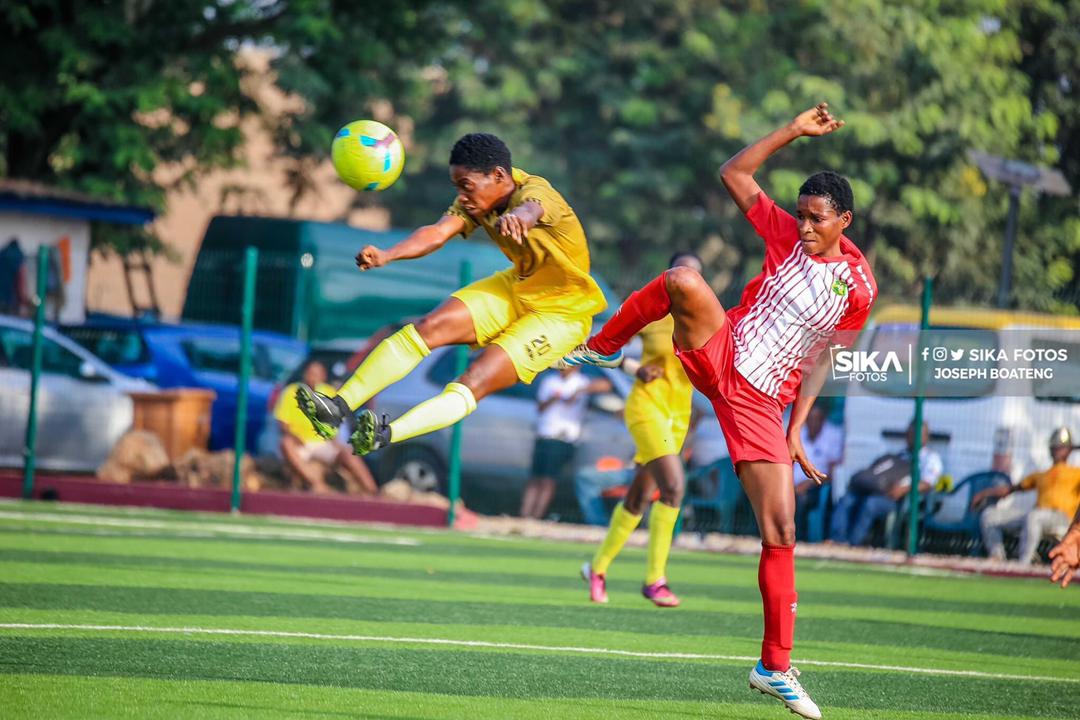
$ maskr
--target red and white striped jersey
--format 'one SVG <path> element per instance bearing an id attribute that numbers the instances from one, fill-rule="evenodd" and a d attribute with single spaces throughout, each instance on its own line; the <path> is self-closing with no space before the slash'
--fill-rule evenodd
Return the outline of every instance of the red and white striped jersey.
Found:
<path id="1" fill-rule="evenodd" d="M 746 216 L 765 243 L 766 255 L 761 273 L 746 286 L 739 305 L 728 311 L 734 338 L 734 364 L 739 373 L 757 389 L 785 404 L 790 403 L 797 394 L 803 371 L 829 343 L 850 344 L 867 319 L 877 293 L 876 283 L 865 257 L 846 236 L 840 237 L 841 256 L 826 258 L 808 255 L 801 248 L 796 219 L 778 206 L 762 191 Z"/>

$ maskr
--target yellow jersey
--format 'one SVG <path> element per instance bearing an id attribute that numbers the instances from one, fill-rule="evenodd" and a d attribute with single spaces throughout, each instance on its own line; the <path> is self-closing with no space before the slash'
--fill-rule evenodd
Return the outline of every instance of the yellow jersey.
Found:
<path id="1" fill-rule="evenodd" d="M 1071 466 L 1063 462 L 1054 465 L 1047 471 L 1030 474 L 1021 481 L 1019 488 L 1026 490 L 1037 489 L 1036 507 L 1057 510 L 1063 513 L 1071 519 L 1080 504 L 1080 467 Z"/>
<path id="2" fill-rule="evenodd" d="M 663 376 L 647 383 L 635 379 L 627 405 L 626 419 L 628 424 L 645 420 L 657 409 L 666 414 L 688 414 L 690 409 L 692 386 L 679 359 L 675 355 L 673 345 L 674 320 L 670 314 L 646 326 L 639 334 L 643 342 L 641 365 L 659 365 L 663 370 Z M 642 402 L 654 406 L 648 409 L 642 406 Z"/>
<path id="3" fill-rule="evenodd" d="M 513 285 L 514 296 L 526 310 L 590 317 L 606 309 L 606 301 L 598 286 L 589 274 L 590 256 L 583 228 L 574 211 L 546 179 L 513 167 L 512 178 L 517 186 L 503 212 L 492 212 L 478 220 L 469 215 L 456 200 L 445 213 L 462 218 L 466 224 L 462 234 L 467 237 L 478 227 L 482 227 L 514 266 L 517 278 Z M 511 211 L 529 201 L 537 202 L 543 208 L 543 214 L 521 245 L 497 232 L 494 226 L 501 215 Z"/>
<path id="4" fill-rule="evenodd" d="M 296 390 L 299 383 L 293 383 L 283 389 L 273 412 L 274 419 L 284 424 L 290 433 L 305 443 L 323 440 L 316 432 L 311 423 L 300 409 L 296 399 Z M 336 394 L 335 388 L 325 383 L 312 388 L 317 392 L 331 396 Z"/>

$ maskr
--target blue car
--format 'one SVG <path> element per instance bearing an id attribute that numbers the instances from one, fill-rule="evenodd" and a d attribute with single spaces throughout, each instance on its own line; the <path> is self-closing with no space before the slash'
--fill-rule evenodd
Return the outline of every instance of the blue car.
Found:
<path id="1" fill-rule="evenodd" d="M 92 352 L 120 373 L 148 380 L 162 388 L 193 387 L 211 389 L 218 395 L 213 405 L 209 444 L 211 451 L 234 446 L 240 351 L 240 328 L 233 326 L 206 324 L 175 324 L 110 316 L 91 316 L 85 324 L 58 327 L 61 332 Z M 306 344 L 289 336 L 265 331 L 254 331 L 252 335 L 252 368 L 249 390 L 246 444 L 252 449 L 267 419 L 267 404 L 276 380 L 303 361 L 309 351 Z"/>

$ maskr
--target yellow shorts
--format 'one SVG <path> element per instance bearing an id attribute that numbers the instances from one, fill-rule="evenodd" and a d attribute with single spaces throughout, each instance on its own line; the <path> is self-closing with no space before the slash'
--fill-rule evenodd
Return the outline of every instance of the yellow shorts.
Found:
<path id="1" fill-rule="evenodd" d="M 636 451 L 634 461 L 642 465 L 663 456 L 680 454 L 687 434 L 691 415 L 691 399 L 692 389 L 688 384 L 683 392 L 682 388 L 672 388 L 670 402 L 658 402 L 654 393 L 645 393 L 646 386 L 636 382 L 627 400 L 625 415 L 628 430 L 634 442 Z"/>
<path id="2" fill-rule="evenodd" d="M 519 380 L 528 384 L 541 372 L 587 339 L 591 326 L 591 317 L 542 313 L 525 310 L 517 300 L 513 292 L 513 283 L 516 277 L 514 270 L 510 268 L 477 281 L 453 293 L 452 297 L 459 299 L 467 306 L 473 321 L 478 347 L 496 344 L 508 354 L 515 368 Z"/>

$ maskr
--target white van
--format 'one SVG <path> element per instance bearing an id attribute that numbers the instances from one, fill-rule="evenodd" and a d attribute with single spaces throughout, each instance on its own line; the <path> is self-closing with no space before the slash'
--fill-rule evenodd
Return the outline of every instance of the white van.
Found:
<path id="1" fill-rule="evenodd" d="M 1027 348 L 1054 348 L 1069 355 L 1069 362 L 1051 378 L 1039 377 L 1010 380 L 1007 391 L 1000 380 L 986 379 L 965 386 L 974 389 L 969 397 L 928 397 L 924 403 L 924 417 L 931 431 L 930 445 L 943 457 L 945 471 L 958 482 L 972 473 L 992 469 L 1004 471 L 1016 482 L 1026 474 L 1049 466 L 1048 438 L 1055 428 L 1063 425 L 1078 433 L 1080 426 L 1080 318 L 980 309 L 936 308 L 931 311 L 930 326 L 938 332 L 962 335 L 968 348 L 999 349 L 1019 344 Z M 845 493 L 848 478 L 883 453 L 903 449 L 906 428 L 914 415 L 915 403 L 909 387 L 899 388 L 861 383 L 849 392 L 844 406 L 845 458 L 834 474 L 834 498 Z M 866 352 L 886 351 L 917 342 L 921 311 L 915 306 L 887 306 L 877 312 L 861 336 L 858 348 Z M 931 379 L 927 395 L 934 395 Z"/>

